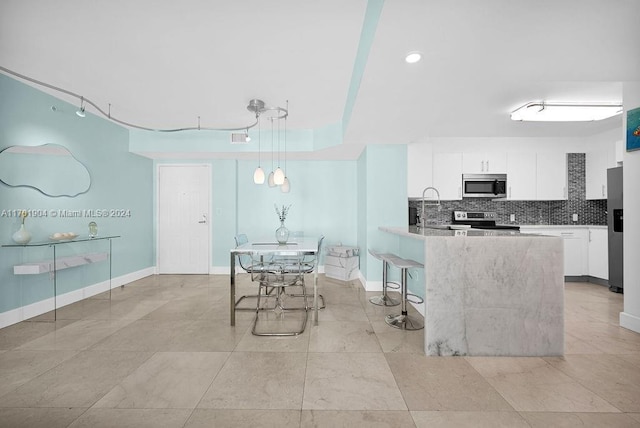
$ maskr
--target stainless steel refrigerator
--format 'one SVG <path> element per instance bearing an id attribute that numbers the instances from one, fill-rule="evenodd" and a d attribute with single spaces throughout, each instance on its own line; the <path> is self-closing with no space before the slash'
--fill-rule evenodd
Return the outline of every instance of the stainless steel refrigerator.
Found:
<path id="1" fill-rule="evenodd" d="M 609 275 L 609 289 L 614 292 L 623 293 L 623 173 L 623 167 L 615 167 L 607 170 L 607 188 L 608 192 L 607 209 L 608 239 Z"/>

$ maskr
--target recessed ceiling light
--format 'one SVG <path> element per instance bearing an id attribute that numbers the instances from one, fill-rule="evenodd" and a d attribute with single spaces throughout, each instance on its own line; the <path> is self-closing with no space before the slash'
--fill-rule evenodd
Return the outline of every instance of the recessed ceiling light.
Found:
<path id="1" fill-rule="evenodd" d="M 410 52 L 406 55 L 405 60 L 406 62 L 411 64 L 419 62 L 421 59 L 422 55 L 420 52 L 414 51 Z"/>

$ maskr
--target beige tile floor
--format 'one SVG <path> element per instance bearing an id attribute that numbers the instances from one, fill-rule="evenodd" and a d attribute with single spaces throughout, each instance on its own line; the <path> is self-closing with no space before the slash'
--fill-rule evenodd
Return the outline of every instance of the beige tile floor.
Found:
<path id="1" fill-rule="evenodd" d="M 618 327 L 618 315 L 622 308 L 622 296 L 609 292 L 605 287 L 584 283 L 566 283 L 566 355 L 562 358 L 425 357 L 423 353 L 423 331 L 403 332 L 385 325 L 384 314 L 398 310 L 373 306 L 358 282 L 344 283 L 320 276 L 320 286 L 328 307 L 321 311 L 319 327 L 309 323 L 303 335 L 292 338 L 254 337 L 250 331 L 253 312 L 239 312 L 236 327 L 229 327 L 228 277 L 223 275 L 199 276 L 162 275 L 149 277 L 113 291 L 111 301 L 100 296 L 59 309 L 57 322 L 50 322 L 51 314 L 0 330 L 0 427 L 270 427 L 274 426 L 331 427 L 640 427 L 640 335 Z M 255 292 L 245 274 L 239 280 L 240 292 Z M 286 313 L 287 322 L 298 323 L 300 314 Z"/>

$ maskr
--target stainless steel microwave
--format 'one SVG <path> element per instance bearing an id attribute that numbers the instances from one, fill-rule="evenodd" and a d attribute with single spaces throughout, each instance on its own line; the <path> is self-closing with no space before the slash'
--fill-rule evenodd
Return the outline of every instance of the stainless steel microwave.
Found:
<path id="1" fill-rule="evenodd" d="M 506 197 L 507 182 L 507 178 L 506 174 L 463 174 L 462 179 L 463 193 L 463 197 L 476 197 L 495 198 Z"/>

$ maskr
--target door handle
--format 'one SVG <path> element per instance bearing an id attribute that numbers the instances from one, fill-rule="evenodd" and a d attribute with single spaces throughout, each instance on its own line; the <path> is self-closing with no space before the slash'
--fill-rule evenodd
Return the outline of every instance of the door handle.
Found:
<path id="1" fill-rule="evenodd" d="M 207 223 L 207 219 L 206 214 L 203 214 L 202 217 L 203 219 L 197 223 L 203 224 L 206 224 Z"/>

